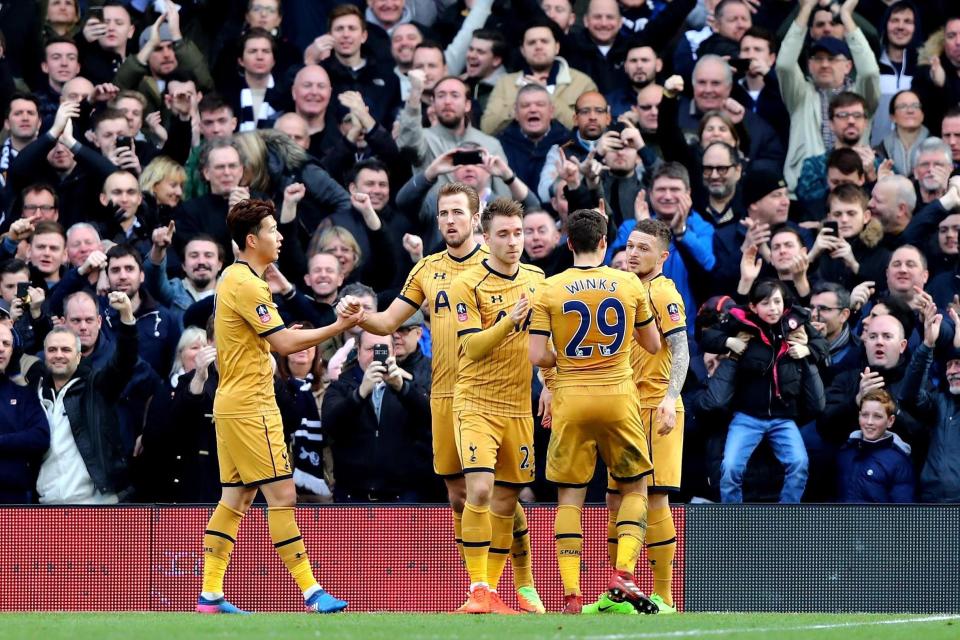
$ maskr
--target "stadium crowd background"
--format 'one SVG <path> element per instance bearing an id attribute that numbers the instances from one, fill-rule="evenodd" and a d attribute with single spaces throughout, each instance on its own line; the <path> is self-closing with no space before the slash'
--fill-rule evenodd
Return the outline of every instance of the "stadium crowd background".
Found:
<path id="1" fill-rule="evenodd" d="M 0 4 L 0 106 L 4 114 L 0 233 L 0 503 L 216 502 L 220 494 L 212 409 L 217 380 L 210 317 L 217 274 L 235 259 L 224 217 L 231 204 L 252 196 L 275 201 L 284 238 L 280 259 L 265 275 L 285 323 L 312 326 L 330 325 L 340 295 L 359 295 L 370 310 L 389 306 L 416 260 L 443 247 L 436 221 L 436 185 L 453 179 L 474 186 L 485 201 L 504 194 L 524 204 L 525 259 L 553 275 L 572 264 L 562 228 L 568 212 L 604 202 L 610 230 L 608 263 L 629 270 L 624 246 L 636 221 L 651 217 L 668 222 L 674 235 L 665 271 L 685 299 L 692 361 L 683 394 L 686 411 L 682 499 L 720 500 L 723 480 L 741 472 L 744 501 L 779 500 L 783 478 L 809 502 L 960 502 L 960 433 L 951 421 L 960 410 L 960 332 L 955 331 L 960 300 L 960 111 L 960 11 L 952 1 L 617 0 L 373 0 L 356 4 L 317 0 L 102 2 L 27 0 Z M 300 499 L 309 502 L 444 502 L 443 483 L 431 473 L 429 305 L 387 339 L 352 331 L 323 346 L 277 360 L 276 385 Z M 762 276 L 785 281 L 796 311 L 821 333 L 806 349 L 820 383 L 783 377 L 785 402 L 758 383 L 782 364 L 748 357 L 749 333 L 737 332 L 727 314 Z M 733 410 L 796 423 L 803 448 L 771 433 L 747 462 L 723 457 Z M 367 370 L 375 343 L 386 342 L 410 381 L 373 393 Z M 549 432 L 536 423 L 538 480 L 521 498 L 550 501 L 556 494 L 542 476 Z M 118 289 L 130 295 L 137 321 L 135 345 L 104 296 Z M 72 340 L 52 339 L 60 325 L 77 335 L 83 359 L 71 357 Z M 599 473 L 589 498 L 602 501 L 606 474 Z"/>

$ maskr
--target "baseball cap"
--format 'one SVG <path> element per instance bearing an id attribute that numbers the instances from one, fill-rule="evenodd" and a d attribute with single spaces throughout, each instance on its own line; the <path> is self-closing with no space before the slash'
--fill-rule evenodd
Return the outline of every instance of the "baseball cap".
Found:
<path id="1" fill-rule="evenodd" d="M 781 173 L 774 171 L 761 169 L 761 170 L 750 171 L 742 180 L 741 185 L 743 203 L 744 207 L 748 207 L 752 204 L 762 199 L 773 191 L 787 186 L 785 181 Z"/>
<path id="2" fill-rule="evenodd" d="M 418 309 L 418 310 L 405 321 L 401 324 L 399 328 L 406 328 L 419 327 L 424 323 L 425 319 L 422 311 Z"/>
<path id="3" fill-rule="evenodd" d="M 825 52 L 832 56 L 841 55 L 845 56 L 848 60 L 852 58 L 848 45 L 842 40 L 831 36 L 827 36 L 814 41 L 809 48 L 809 57 L 813 57 L 817 53 L 821 51 Z"/>

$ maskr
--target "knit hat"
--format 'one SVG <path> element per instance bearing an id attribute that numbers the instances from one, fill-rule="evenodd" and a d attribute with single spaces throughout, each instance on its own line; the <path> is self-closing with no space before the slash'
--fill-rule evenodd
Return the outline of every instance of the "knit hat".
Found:
<path id="1" fill-rule="evenodd" d="M 741 183 L 743 204 L 745 208 L 762 199 L 772 192 L 787 186 L 782 174 L 779 172 L 768 170 L 756 170 L 750 172 L 743 178 Z"/>
<path id="2" fill-rule="evenodd" d="M 169 25 L 165 22 L 160 25 L 160 41 L 164 42 L 173 40 Z M 144 29 L 139 38 L 139 48 L 142 49 L 150 38 L 154 27 L 152 25 Z"/>

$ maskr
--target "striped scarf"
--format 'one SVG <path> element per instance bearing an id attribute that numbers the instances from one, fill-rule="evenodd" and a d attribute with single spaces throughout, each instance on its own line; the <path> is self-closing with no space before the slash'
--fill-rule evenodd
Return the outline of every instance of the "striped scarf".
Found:
<path id="1" fill-rule="evenodd" d="M 272 121 L 277 113 L 276 109 L 267 102 L 267 93 L 274 88 L 275 83 L 272 74 L 268 79 L 267 88 L 265 92 L 264 97 L 259 109 L 259 113 L 254 113 L 253 91 L 248 87 L 243 88 L 240 93 L 240 117 L 239 132 L 250 131 L 257 129 L 259 121 Z"/>

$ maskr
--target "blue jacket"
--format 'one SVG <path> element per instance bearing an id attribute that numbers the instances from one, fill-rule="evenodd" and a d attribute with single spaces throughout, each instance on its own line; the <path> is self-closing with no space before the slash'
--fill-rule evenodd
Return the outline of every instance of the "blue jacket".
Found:
<path id="1" fill-rule="evenodd" d="M 50 435 L 48 422 L 34 387 L 17 385 L 4 374 L 0 374 L 0 503 L 17 504 L 31 502 L 36 472 L 31 466 L 31 462 L 37 462 L 49 446 Z"/>
<path id="2" fill-rule="evenodd" d="M 556 120 L 550 121 L 550 128 L 541 140 L 535 142 L 529 139 L 522 131 L 519 124 L 514 120 L 509 125 L 498 137 L 506 155 L 509 165 L 520 179 L 532 190 L 538 190 L 541 172 L 549 152 L 553 146 L 565 143 L 570 137 L 570 132 Z"/>
<path id="3" fill-rule="evenodd" d="M 673 239 L 670 246 L 670 254 L 663 266 L 663 274 L 674 282 L 683 300 L 686 309 L 699 309 L 691 282 L 691 274 L 706 273 L 714 269 L 716 262 L 713 248 L 715 228 L 701 217 L 699 213 L 693 211 L 688 215 L 686 232 L 679 240 Z M 616 240 L 610 247 L 621 247 L 625 246 L 630 234 L 636 226 L 636 221 L 631 219 L 625 221 L 619 228 Z M 694 322 L 688 324 L 688 332 L 692 333 L 694 329 Z"/>
<path id="4" fill-rule="evenodd" d="M 911 448 L 896 434 L 888 431 L 881 439 L 872 442 L 864 440 L 860 430 L 853 432 L 837 456 L 838 486 L 838 501 L 849 503 L 914 503 L 914 473 L 910 456 Z"/>

